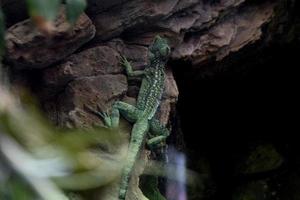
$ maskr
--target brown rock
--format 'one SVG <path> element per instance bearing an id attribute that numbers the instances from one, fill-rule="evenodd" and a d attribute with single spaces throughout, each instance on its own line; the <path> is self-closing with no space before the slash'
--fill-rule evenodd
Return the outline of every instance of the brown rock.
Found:
<path id="1" fill-rule="evenodd" d="M 95 28 L 89 18 L 84 14 L 82 14 L 73 28 L 72 29 L 66 20 L 64 12 L 64 8 L 62 8 L 60 13 L 54 24 L 55 28 L 50 37 L 45 36 L 36 29 L 30 19 L 18 23 L 14 25 L 7 30 L 6 40 L 7 50 L 7 59 L 14 64 L 15 67 L 22 68 L 44 68 L 63 59 L 75 51 L 85 43 L 94 37 L 95 33 Z"/>
<path id="2" fill-rule="evenodd" d="M 102 121 L 95 116 L 85 111 L 85 105 L 88 105 L 97 109 L 95 105 L 99 105 L 102 110 L 105 111 L 110 107 L 114 100 L 123 97 L 127 90 L 127 81 L 125 75 L 97 75 L 99 76 L 82 78 L 73 81 L 69 83 L 64 92 L 59 96 L 57 105 L 57 109 L 59 114 L 58 123 L 61 125 L 66 125 L 70 122 L 74 127 L 88 126 L 92 124 L 98 124 Z"/>
<path id="3" fill-rule="evenodd" d="M 65 88 L 67 84 L 75 80 L 90 77 L 101 75 L 114 74 L 121 74 L 124 70 L 120 63 L 120 55 L 125 56 L 131 62 L 135 69 L 139 69 L 144 68 L 147 64 L 147 47 L 142 46 L 133 44 L 134 45 L 130 45 L 126 44 L 120 39 L 113 40 L 106 45 L 105 44 L 85 50 L 79 53 L 69 56 L 65 61 L 58 65 L 54 67 L 48 68 L 43 71 L 43 88 L 44 92 L 43 96 L 50 97 L 54 96 Z"/>
<path id="4" fill-rule="evenodd" d="M 184 4 L 180 4 L 178 0 L 150 1 L 152 0 L 139 0 L 137 1 L 126 1 L 119 5 L 111 8 L 103 12 L 98 13 L 95 18 L 95 24 L 97 31 L 96 37 L 102 40 L 106 40 L 114 37 L 118 35 L 127 29 L 136 26 L 145 24 L 150 25 L 149 23 L 161 20 L 169 15 L 173 12 L 175 12 L 184 7 L 188 7 L 196 1 L 188 1 Z"/>
<path id="5" fill-rule="evenodd" d="M 274 13 L 274 4 L 270 3 L 266 3 L 260 6 L 249 6 L 244 9 L 239 13 L 228 18 L 217 24 L 208 30 L 206 34 L 200 33 L 196 33 L 191 37 L 183 43 L 178 46 L 175 50 L 172 55 L 174 59 L 187 59 L 191 60 L 194 64 L 198 64 L 213 57 L 216 57 L 216 60 L 220 60 L 227 56 L 231 52 L 235 52 L 247 45 L 253 43 L 261 38 L 262 32 L 262 26 L 271 20 Z"/>
<path id="6" fill-rule="evenodd" d="M 219 3 L 215 3 L 213 4 L 209 2 L 199 1 L 194 5 L 175 13 L 164 20 L 158 22 L 158 26 L 172 31 L 178 33 L 194 32 L 202 30 L 214 24 L 224 13 L 234 9 L 242 4 L 246 0 L 228 0 L 226 1 L 219 1 Z M 183 3 L 187 1 L 181 1 Z"/>
<path id="7" fill-rule="evenodd" d="M 179 95 L 179 93 L 176 82 L 175 80 L 171 69 L 166 69 L 166 73 L 165 86 L 165 91 L 163 95 L 163 99 L 170 99 L 171 102 L 176 102 Z"/>
<path id="8" fill-rule="evenodd" d="M 135 49 L 140 45 L 148 45 L 155 34 L 163 35 L 169 39 L 171 45 L 174 49 L 172 56 L 173 59 L 186 59 L 196 65 L 215 57 L 217 61 L 221 60 L 232 52 L 236 52 L 242 48 L 259 40 L 262 35 L 262 27 L 271 20 L 274 15 L 275 2 L 269 2 L 253 4 L 245 4 L 246 0 L 202 1 L 187 0 L 183 1 L 162 1 L 158 2 L 148 1 L 119 1 L 114 1 L 114 6 L 110 7 L 95 14 L 95 23 L 97 31 L 96 38 L 102 40 L 106 40 L 116 37 L 125 32 L 126 37 L 126 43 L 139 44 Z M 107 23 L 108 20 L 113 23 Z"/>
<path id="9" fill-rule="evenodd" d="M 70 56 L 62 63 L 54 67 L 44 70 L 44 74 L 43 79 L 45 83 L 46 87 L 50 87 L 54 89 L 59 89 L 64 87 L 71 81 L 79 78 L 108 74 L 114 74 L 121 73 L 123 69 L 119 63 L 120 57 L 117 51 L 107 46 L 98 46 L 81 52 Z"/>
<path id="10" fill-rule="evenodd" d="M 121 55 L 125 57 L 131 62 L 134 69 L 139 69 L 144 68 L 147 64 L 147 56 L 148 48 L 144 46 L 137 44 L 126 44 L 123 40 L 119 39 L 116 39 L 109 41 L 107 45 L 114 49 L 116 49 L 119 53 Z"/>

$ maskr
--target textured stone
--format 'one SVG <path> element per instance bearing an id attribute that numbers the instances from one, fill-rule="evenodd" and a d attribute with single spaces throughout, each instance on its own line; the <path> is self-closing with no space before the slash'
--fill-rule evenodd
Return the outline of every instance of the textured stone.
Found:
<path id="1" fill-rule="evenodd" d="M 178 46 L 173 53 L 173 59 L 192 59 L 191 61 L 196 64 L 198 64 L 213 57 L 217 60 L 220 60 L 227 56 L 229 53 L 238 51 L 245 46 L 253 43 L 261 38 L 262 32 L 262 26 L 271 20 L 274 13 L 274 5 L 269 3 L 259 6 L 247 7 L 237 14 L 232 16 L 225 19 L 221 22 L 212 27 L 204 34 L 196 33 L 183 43 Z"/>
<path id="2" fill-rule="evenodd" d="M 63 92 L 58 98 L 57 106 L 58 114 L 58 124 L 64 126 L 69 125 L 68 123 L 76 127 L 84 127 L 88 126 L 92 124 L 97 124 L 101 123 L 101 120 L 95 116 L 85 111 L 85 105 L 89 105 L 97 109 L 95 105 L 99 105 L 102 110 L 105 111 L 111 106 L 113 100 L 119 98 L 123 96 L 127 90 L 127 86 L 126 77 L 123 75 L 97 75 L 99 76 L 81 78 L 73 81 L 69 84 Z"/>
<path id="3" fill-rule="evenodd" d="M 110 41 L 106 44 L 110 47 L 114 49 L 121 55 L 127 58 L 132 64 L 134 68 L 135 69 L 139 69 L 144 68 L 147 64 L 147 47 L 137 44 L 126 44 L 123 40 L 119 39 L 115 39 Z"/>
<path id="4" fill-rule="evenodd" d="M 214 24 L 224 13 L 230 11 L 228 10 L 233 10 L 244 2 L 246 0 L 228 0 L 226 1 L 220 1 L 217 3 L 210 3 L 202 1 L 196 1 L 196 4 L 193 4 L 193 6 L 189 6 L 184 9 L 177 12 L 170 16 L 166 19 L 158 22 L 158 26 L 172 31 L 178 33 L 193 32 L 200 31 Z M 191 3 L 186 1 L 182 1 L 181 0 L 182 4 L 187 3 Z"/>
<path id="5" fill-rule="evenodd" d="M 171 41 L 171 45 L 174 49 L 172 56 L 173 59 L 183 59 L 191 61 L 194 65 L 198 65 L 213 58 L 219 61 L 231 53 L 239 50 L 246 46 L 259 40 L 262 35 L 262 27 L 270 21 L 274 15 L 274 9 L 275 3 L 269 2 L 245 5 L 246 0 L 202 1 L 185 0 L 187 1 L 162 1 L 158 2 L 148 1 L 114 1 L 114 6 L 110 7 L 106 10 L 100 11 L 95 15 L 94 19 L 97 30 L 96 39 L 103 40 L 107 40 L 117 37 L 122 34 L 126 34 L 126 42 L 132 42 L 138 44 L 146 44 L 156 34 L 164 35 Z M 113 23 L 106 23 L 110 21 Z"/>
<path id="6" fill-rule="evenodd" d="M 44 35 L 36 29 L 30 19 L 18 23 L 14 25 L 7 30 L 6 40 L 7 52 L 7 60 L 15 65 L 15 67 L 22 68 L 44 68 L 63 59 L 75 51 L 85 43 L 94 37 L 95 32 L 95 28 L 90 19 L 84 14 L 82 14 L 73 28 L 67 23 L 64 12 L 64 8 L 62 8 L 60 13 L 54 24 L 55 29 L 53 31 L 50 37 Z"/>
<path id="7" fill-rule="evenodd" d="M 71 81 L 78 78 L 108 74 L 116 74 L 122 72 L 122 68 L 119 64 L 120 57 L 117 51 L 107 46 L 98 46 L 72 55 L 69 57 L 62 63 L 54 67 L 44 70 L 43 77 L 44 82 L 45 86 L 55 89 L 59 89 L 64 87 Z"/>
<path id="8" fill-rule="evenodd" d="M 124 34 L 126 39 L 121 39 L 127 42 L 139 42 L 135 44 L 149 41 L 156 34 L 166 35 L 171 40 L 171 45 L 174 49 L 172 56 L 173 59 L 186 59 L 197 65 L 215 57 L 217 61 L 222 59 L 232 52 L 236 52 L 242 48 L 259 40 L 262 35 L 262 27 L 271 20 L 274 15 L 274 7 L 276 3 L 272 2 L 245 4 L 246 0 L 201 1 L 193 0 L 176 1 L 172 0 L 158 1 L 143 0 L 133 1 L 116 0 L 99 2 L 95 0 L 88 0 L 89 5 L 87 11 L 94 21 L 97 31 L 95 40 L 108 40 L 119 37 Z M 138 44 L 133 50 L 141 48 Z M 25 56 L 23 60 L 29 60 Z M 5 1 L 9 3 L 14 1 Z"/>
<path id="9" fill-rule="evenodd" d="M 103 11 L 96 15 L 95 19 L 95 23 L 97 30 L 96 37 L 102 40 L 106 40 L 118 35 L 127 29 L 136 26 L 146 24 L 150 22 L 154 22 L 165 18 L 173 12 L 177 11 L 179 8 L 175 6 L 180 2 L 177 0 L 152 1 L 150 0 L 139 0 L 137 1 L 127 1 L 123 3 L 108 10 Z M 187 3 L 183 5 L 180 5 L 180 8 L 184 7 L 191 5 L 193 1 L 187 1 Z M 106 23 L 109 21 L 110 23 Z"/>

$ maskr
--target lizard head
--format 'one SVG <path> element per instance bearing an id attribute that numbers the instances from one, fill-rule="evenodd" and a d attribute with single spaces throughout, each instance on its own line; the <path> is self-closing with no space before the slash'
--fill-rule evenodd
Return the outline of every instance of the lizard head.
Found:
<path id="1" fill-rule="evenodd" d="M 150 62 L 156 61 L 158 60 L 166 62 L 168 59 L 171 52 L 171 51 L 166 39 L 159 37 L 161 36 L 156 36 L 152 44 L 150 45 L 148 54 Z"/>

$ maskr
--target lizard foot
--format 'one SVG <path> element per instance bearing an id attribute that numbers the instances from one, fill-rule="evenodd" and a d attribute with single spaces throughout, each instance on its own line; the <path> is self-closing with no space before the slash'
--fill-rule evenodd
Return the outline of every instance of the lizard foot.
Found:
<path id="1" fill-rule="evenodd" d="M 85 104 L 84 103 L 84 107 L 91 113 L 95 115 L 103 120 L 105 125 L 108 127 L 112 126 L 111 125 L 111 118 L 108 113 L 109 112 L 103 112 L 99 105 L 97 103 L 97 109 L 95 109 Z"/>
<path id="2" fill-rule="evenodd" d="M 151 139 L 150 138 L 147 142 L 148 147 L 151 149 L 160 148 L 165 146 L 167 144 L 165 144 L 167 136 L 159 136 L 155 137 Z"/>
<path id="3" fill-rule="evenodd" d="M 121 59 L 120 64 L 127 68 L 127 67 L 131 67 L 131 63 L 128 61 L 126 57 L 122 56 L 121 55 Z"/>

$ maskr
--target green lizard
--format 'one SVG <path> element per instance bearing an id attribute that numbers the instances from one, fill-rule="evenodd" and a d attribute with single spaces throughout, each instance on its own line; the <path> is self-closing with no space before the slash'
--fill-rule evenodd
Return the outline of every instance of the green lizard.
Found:
<path id="1" fill-rule="evenodd" d="M 111 116 L 104 112 L 92 111 L 103 119 L 106 127 L 114 128 L 118 127 L 120 114 L 129 121 L 134 123 L 131 134 L 131 139 L 129 145 L 126 162 L 122 172 L 119 194 L 119 199 L 124 200 L 128 189 L 129 182 L 134 166 L 135 162 L 139 157 L 141 151 L 146 140 L 148 146 L 155 148 L 165 140 L 169 134 L 168 129 L 162 125 L 160 123 L 154 116 L 161 101 L 161 97 L 164 89 L 165 71 L 164 73 L 165 66 L 170 54 L 170 48 L 167 43 L 167 41 L 159 36 L 156 36 L 153 43 L 150 46 L 148 50 L 148 58 L 149 62 L 145 70 L 141 70 L 133 71 L 131 64 L 123 56 L 121 63 L 125 68 L 128 76 L 133 77 L 142 76 L 143 78 L 137 101 L 136 106 L 131 105 L 124 102 L 118 101 L 113 104 Z"/>

